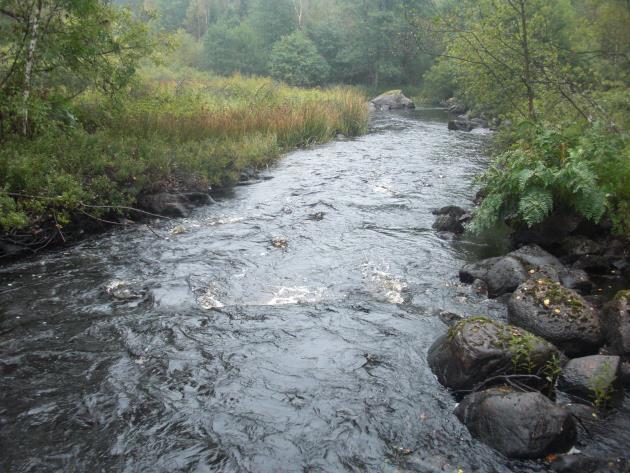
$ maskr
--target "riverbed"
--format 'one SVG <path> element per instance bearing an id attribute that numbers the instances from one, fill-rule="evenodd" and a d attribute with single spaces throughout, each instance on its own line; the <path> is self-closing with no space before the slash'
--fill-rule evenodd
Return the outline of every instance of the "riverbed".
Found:
<path id="1" fill-rule="evenodd" d="M 547 471 L 540 463 L 510 461 L 470 436 L 452 413 L 457 401 L 435 379 L 426 362 L 426 350 L 447 328 L 438 315 L 441 311 L 506 318 L 504 305 L 476 296 L 456 278 L 463 263 L 494 254 L 499 250 L 476 242 L 453 241 L 432 231 L 432 209 L 451 204 L 472 206 L 474 176 L 486 167 L 487 132 L 448 132 L 443 110 L 419 110 L 374 116 L 367 136 L 293 152 L 255 179 L 216 197 L 217 203 L 196 209 L 189 218 L 140 224 L 86 240 L 79 245 L 0 268 L 0 470 L 14 472 L 456 472 Z M 594 454 L 621 455 L 630 441 L 627 427 L 628 402 L 618 417 L 585 443 Z"/>

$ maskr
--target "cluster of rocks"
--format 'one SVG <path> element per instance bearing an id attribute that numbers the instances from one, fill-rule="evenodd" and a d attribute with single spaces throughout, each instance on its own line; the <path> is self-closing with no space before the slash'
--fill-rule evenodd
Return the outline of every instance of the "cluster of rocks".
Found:
<path id="1" fill-rule="evenodd" d="M 606 245 L 581 236 L 567 236 L 554 245 L 556 256 L 534 244 L 526 245 L 503 256 L 486 259 L 465 265 L 459 275 L 462 282 L 472 284 L 475 292 L 504 301 L 508 310 L 508 324 L 481 317 L 465 318 L 451 325 L 447 334 L 439 338 L 429 349 L 428 362 L 438 381 L 459 396 L 466 395 L 456 409 L 455 414 L 474 436 L 509 457 L 520 458 L 539 458 L 568 451 L 576 442 L 578 430 L 570 408 L 555 401 L 557 390 L 576 403 L 592 406 L 596 409 L 609 409 L 620 405 L 630 381 L 630 291 L 621 291 L 610 301 L 604 302 L 598 287 L 602 277 L 617 276 L 627 271 L 629 248 L 612 240 Z M 457 207 L 445 207 L 436 212 L 435 230 L 461 234 L 470 215 Z M 579 455 L 558 456 L 556 471 L 572 471 L 578 465 L 590 465 L 595 460 Z"/>
<path id="2" fill-rule="evenodd" d="M 454 97 L 446 101 L 446 105 L 451 118 L 448 122 L 448 129 L 451 130 L 464 131 L 469 132 L 476 128 L 489 128 L 496 125 L 493 120 L 492 124 L 482 113 L 481 116 L 472 116 L 470 112 L 467 109 L 466 105 L 458 101 Z"/>

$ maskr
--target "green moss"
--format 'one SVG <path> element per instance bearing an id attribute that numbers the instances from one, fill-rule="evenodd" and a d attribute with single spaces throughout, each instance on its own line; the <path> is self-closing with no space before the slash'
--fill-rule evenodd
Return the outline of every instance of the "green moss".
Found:
<path id="1" fill-rule="evenodd" d="M 474 316 L 462 320 L 457 323 L 448 329 L 448 339 L 453 340 L 459 333 L 463 327 L 469 324 L 479 324 L 477 325 L 492 324 L 498 326 L 498 324 L 493 320 L 487 317 L 481 316 Z"/>
<path id="2" fill-rule="evenodd" d="M 568 289 L 564 287 L 558 282 L 553 281 L 547 278 L 541 278 L 530 282 L 530 284 L 523 289 L 523 293 L 532 297 L 538 304 L 546 309 L 551 316 L 559 316 L 566 315 L 573 318 L 578 317 L 586 307 L 580 297 Z"/>
<path id="3" fill-rule="evenodd" d="M 614 298 L 614 300 L 618 301 L 623 299 L 630 300 L 630 289 L 626 289 L 628 290 L 622 290 L 618 292 L 617 293 Z"/>

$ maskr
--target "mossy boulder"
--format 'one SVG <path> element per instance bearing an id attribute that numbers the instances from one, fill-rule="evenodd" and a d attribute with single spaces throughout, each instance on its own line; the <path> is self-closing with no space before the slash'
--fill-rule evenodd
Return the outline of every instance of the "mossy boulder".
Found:
<path id="1" fill-rule="evenodd" d="M 509 322 L 549 341 L 565 352 L 569 356 L 577 356 L 594 354 L 603 344 L 603 337 L 598 311 L 575 291 L 564 287 L 559 283 L 546 278 L 536 279 L 532 278 L 519 286 L 517 290 L 512 294 L 508 303 L 508 318 Z"/>
<path id="2" fill-rule="evenodd" d="M 466 425 L 471 435 L 507 456 L 514 458 L 542 458 L 549 454 L 565 452 L 571 448 L 576 440 L 577 432 L 575 422 L 569 411 L 563 407 L 555 404 L 539 392 L 521 392 L 504 387 L 500 387 L 473 393 L 465 398 L 455 410 L 455 414 L 462 423 Z"/>
<path id="3" fill-rule="evenodd" d="M 522 329 L 481 317 L 475 317 L 462 320 L 454 325 L 430 347 L 428 354 L 428 364 L 442 385 L 460 391 L 473 389 L 477 385 L 492 377 L 511 374 L 534 375 L 541 376 L 537 384 L 543 384 L 547 373 L 560 358 L 560 351 L 550 343 Z"/>
<path id="4" fill-rule="evenodd" d="M 608 303 L 604 308 L 602 320 L 603 328 L 610 350 L 613 354 L 630 356 L 630 290 L 627 290 L 618 292 L 613 300 Z"/>
<path id="5" fill-rule="evenodd" d="M 601 408 L 609 407 L 620 404 L 625 396 L 620 376 L 620 368 L 621 362 L 618 356 L 593 355 L 570 360 L 564 367 L 558 381 L 558 388 L 568 394 L 578 402 L 590 402 Z"/>

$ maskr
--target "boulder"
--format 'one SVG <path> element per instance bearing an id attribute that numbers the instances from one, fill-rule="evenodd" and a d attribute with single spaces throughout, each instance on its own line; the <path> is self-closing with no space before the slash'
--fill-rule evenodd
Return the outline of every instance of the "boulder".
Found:
<path id="1" fill-rule="evenodd" d="M 456 234 L 463 234 L 465 230 L 463 224 L 458 217 L 451 215 L 438 215 L 435 220 L 432 227 L 434 230 L 442 232 L 448 232 Z"/>
<path id="2" fill-rule="evenodd" d="M 610 259 L 601 255 L 590 254 L 579 257 L 572 266 L 575 269 L 583 270 L 589 273 L 602 274 L 609 274 L 614 268 Z"/>
<path id="3" fill-rule="evenodd" d="M 381 110 L 410 109 L 414 109 L 415 105 L 412 100 L 406 97 L 401 90 L 394 90 L 383 93 L 369 102 L 374 106 L 376 110 Z"/>
<path id="4" fill-rule="evenodd" d="M 524 226 L 517 227 L 511 236 L 512 241 L 516 247 L 523 244 L 535 244 L 547 247 L 556 245 L 574 231 L 580 223 L 582 219 L 574 214 L 560 211 L 556 211 L 541 222 L 530 227 Z"/>
<path id="5" fill-rule="evenodd" d="M 437 216 L 433 225 L 433 229 L 440 232 L 448 232 L 456 234 L 463 234 L 465 230 L 464 223 L 469 220 L 470 214 L 464 209 L 460 207 L 451 205 L 432 211 L 433 214 Z"/>
<path id="6" fill-rule="evenodd" d="M 576 356 L 594 354 L 603 345 L 603 337 L 598 313 L 593 306 L 575 291 L 564 287 L 559 283 L 546 278 L 534 279 L 533 278 L 520 285 L 510 298 L 508 304 L 508 319 L 511 324 L 521 327 L 551 342 L 570 356 Z"/>
<path id="7" fill-rule="evenodd" d="M 584 236 L 578 235 L 570 236 L 561 241 L 560 245 L 560 249 L 564 256 L 565 260 L 570 263 L 574 262 L 582 256 L 602 254 L 603 250 L 602 245 Z"/>
<path id="8" fill-rule="evenodd" d="M 528 274 L 521 261 L 508 255 L 503 257 L 495 257 L 468 264 L 461 269 L 459 273 L 460 280 L 465 283 L 472 283 L 477 279 L 485 281 L 488 287 L 488 293 L 490 297 L 497 297 L 503 294 L 512 292 L 528 278 Z"/>
<path id="9" fill-rule="evenodd" d="M 512 374 L 531 375 L 542 374 L 549 362 L 560 358 L 560 352 L 551 344 L 540 338 L 533 335 L 522 329 L 485 318 L 476 317 L 462 320 L 451 326 L 446 335 L 438 338 L 428 351 L 428 364 L 442 385 L 458 391 L 471 390 L 477 385 L 491 377 Z"/>
<path id="10" fill-rule="evenodd" d="M 466 397 L 455 410 L 455 414 L 462 423 L 466 425 L 471 435 L 507 456 L 514 458 L 541 458 L 551 453 L 565 452 L 571 448 L 576 440 L 577 432 L 575 421 L 567 409 L 555 404 L 539 392 L 518 392 L 509 388 L 501 387 L 473 393 Z"/>
<path id="11" fill-rule="evenodd" d="M 625 291 L 620 291 L 604 308 L 602 320 L 603 331 L 605 335 L 607 343 L 611 352 L 618 355 L 630 355 L 630 290 Z"/>
<path id="12" fill-rule="evenodd" d="M 454 115 L 458 115 L 463 114 L 467 111 L 467 107 L 463 103 L 459 102 L 456 98 L 451 98 L 447 100 L 446 105 L 448 109 L 448 112 Z"/>
<path id="13" fill-rule="evenodd" d="M 585 357 L 572 359 L 564 366 L 558 381 L 558 388 L 571 396 L 577 401 L 594 403 L 598 407 L 607 407 L 618 404 L 623 401 L 624 393 L 620 377 L 620 358 L 616 356 L 593 355 Z"/>
<path id="14" fill-rule="evenodd" d="M 474 127 L 473 123 L 470 120 L 458 117 L 458 118 L 453 120 L 449 120 L 448 125 L 448 129 L 454 131 L 460 131 L 471 132 Z"/>
<path id="15" fill-rule="evenodd" d="M 185 217 L 189 215 L 194 205 L 189 198 L 182 194 L 162 192 L 162 193 L 142 195 L 138 200 L 138 205 L 143 209 L 158 215 L 170 217 Z"/>

